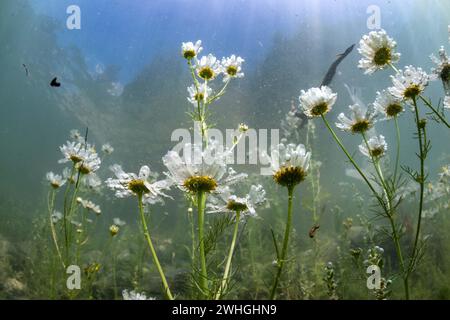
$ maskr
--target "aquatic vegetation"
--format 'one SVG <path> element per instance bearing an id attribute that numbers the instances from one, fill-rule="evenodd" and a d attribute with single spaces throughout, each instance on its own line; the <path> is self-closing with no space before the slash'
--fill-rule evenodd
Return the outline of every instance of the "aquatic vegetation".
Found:
<path id="1" fill-rule="evenodd" d="M 295 187 L 305 179 L 309 168 L 311 153 L 306 151 L 304 145 L 300 144 L 298 146 L 291 144 L 286 145 L 280 144 L 277 149 L 272 150 L 270 163 L 272 168 L 274 181 L 281 186 L 286 187 L 288 192 L 288 205 L 287 220 L 285 228 L 285 232 L 281 252 L 278 250 L 278 246 L 274 235 L 274 242 L 277 255 L 277 259 L 276 263 L 278 268 L 270 295 L 270 299 L 274 299 L 276 295 L 278 287 L 278 283 L 282 274 L 284 265 L 286 261 L 287 257 L 288 244 L 292 226 L 292 207 Z"/>
<path id="2" fill-rule="evenodd" d="M 252 131 L 241 116 L 232 114 L 220 104 L 230 104 L 238 95 L 231 84 L 250 74 L 244 67 L 245 60 L 236 54 L 221 58 L 209 53 L 204 55 L 201 41 L 182 43 L 177 58 L 183 63 L 189 83 L 182 83 L 181 92 L 176 111 L 181 115 L 185 113 L 202 135 L 192 143 L 179 144 L 172 150 L 168 145 L 158 150 L 152 144 L 144 151 L 127 156 L 138 144 L 129 136 L 122 137 L 119 145 L 111 136 L 103 137 L 71 130 L 69 139 L 60 148 L 62 157 L 58 162 L 61 166 L 45 174 L 45 183 L 48 193 L 46 212 L 26 227 L 31 240 L 22 247 L 0 237 L 0 282 L 4 283 L 1 297 L 22 297 L 26 291 L 33 298 L 154 300 L 159 299 L 388 299 L 430 297 L 431 288 L 448 285 L 444 276 L 450 262 L 444 253 L 449 249 L 450 167 L 445 164 L 436 175 L 432 175 L 438 164 L 449 160 L 432 158 L 430 154 L 433 127 L 446 130 L 450 97 L 448 77 L 449 60 L 443 47 L 439 51 L 439 58 L 432 57 L 435 66 L 430 75 L 418 66 L 393 67 L 401 62 L 397 43 L 382 29 L 361 37 L 358 50 L 362 57 L 357 66 L 368 75 L 378 72 L 393 72 L 383 88 L 370 87 L 374 100 L 368 106 L 348 87 L 352 103 L 345 111 L 337 92 L 329 86 L 314 87 L 300 91 L 298 107 L 292 102 L 281 124 L 282 142 L 270 148 L 270 156 L 258 149 L 270 167 L 270 176 L 266 177 L 229 162 L 240 143 L 245 143 Z M 221 116 L 232 122 L 234 134 L 231 146 L 222 146 L 211 130 Z M 441 102 L 435 105 L 426 97 L 433 80 L 442 80 L 444 91 Z M 79 290 L 67 287 L 68 267 L 79 267 L 83 285 Z M 382 275 L 376 288 L 367 286 L 368 268 L 379 268 Z M 12 260 L 21 261 L 12 254 L 29 256 L 23 264 L 30 268 L 13 273 Z M 152 118 L 141 117 L 137 121 L 161 127 L 167 126 Z M 419 275 L 434 264 L 433 280 Z M 398 120 L 414 126 L 414 136 L 407 126 L 401 128 Z M 336 145 L 343 154 L 344 160 L 331 152 Z M 14 204 L 11 211 L 12 221 L 21 204 Z M 338 169 L 346 159 L 352 168 Z M 126 172 L 123 168 L 134 166 L 138 172 Z M 329 84 L 337 69 L 325 77 Z M 440 294 L 444 298 L 450 296 L 443 288 Z M 145 158 L 143 154 L 157 157 L 156 161 Z M 101 141 L 98 151 L 93 141 Z M 96 133 L 95 124 L 88 129 Z M 413 144 L 418 150 L 406 149 Z M 165 108 L 166 100 L 158 101 Z M 351 53 L 352 45 L 343 55 Z M 284 104 L 292 98 L 283 97 Z"/>

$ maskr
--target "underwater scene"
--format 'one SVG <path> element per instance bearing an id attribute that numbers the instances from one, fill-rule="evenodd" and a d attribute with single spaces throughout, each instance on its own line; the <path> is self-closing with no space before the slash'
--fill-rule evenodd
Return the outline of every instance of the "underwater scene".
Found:
<path id="1" fill-rule="evenodd" d="M 367 300 L 450 299 L 450 56 L 450 1 L 441 0 L 227 0 L 45 0 L 1 0 L 0 11 L 0 300 Z"/>

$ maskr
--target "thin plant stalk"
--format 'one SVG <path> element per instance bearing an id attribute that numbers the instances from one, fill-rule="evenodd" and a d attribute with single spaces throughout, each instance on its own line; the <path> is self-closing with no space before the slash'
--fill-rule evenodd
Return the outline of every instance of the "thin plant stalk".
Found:
<path id="1" fill-rule="evenodd" d="M 432 105 L 432 104 L 421 95 L 419 95 L 419 97 L 432 111 L 449 129 L 450 127 L 450 125 L 446 120 Z M 390 63 L 389 62 L 390 67 L 397 73 L 399 73 L 399 71 L 395 66 Z M 415 101 L 414 103 L 416 103 Z"/>
<path id="2" fill-rule="evenodd" d="M 142 194 L 138 194 L 138 203 L 141 222 L 145 238 L 147 242 L 150 249 L 152 255 L 153 261 L 158 271 L 164 288 L 164 292 L 166 296 L 169 300 L 174 300 L 174 299 L 169 287 L 164 273 L 158 258 L 154 247 L 151 238 L 147 225 L 144 213 L 142 198 Z"/>
<path id="3" fill-rule="evenodd" d="M 216 292 L 215 300 L 219 300 L 226 289 L 229 278 L 229 275 L 231 267 L 231 263 L 234 252 L 235 247 L 239 228 L 240 215 L 240 211 L 236 211 L 236 214 L 235 219 L 236 219 L 233 233 L 232 240 L 228 256 L 226 262 L 226 266 L 225 266 L 223 278 L 219 289 L 217 293 Z"/>
<path id="4" fill-rule="evenodd" d="M 370 155 L 373 164 L 378 177 L 386 195 L 387 201 L 386 215 L 390 223 L 392 231 L 392 236 L 394 243 L 396 251 L 397 256 L 400 262 L 400 266 L 402 271 L 402 276 L 404 283 L 405 297 L 407 301 L 409 298 L 409 287 L 407 273 L 406 273 L 404 261 L 402 251 L 400 244 L 400 238 L 398 234 L 397 229 L 395 225 L 395 221 L 394 217 L 395 213 L 392 206 L 392 195 L 387 187 L 382 171 L 380 167 L 380 160 Z M 364 133 L 362 135 L 365 143 L 370 153 L 370 148 L 367 140 Z"/>
<path id="5" fill-rule="evenodd" d="M 424 162 L 426 157 L 423 143 L 427 141 L 422 141 L 423 136 L 425 136 L 425 128 L 421 128 L 419 113 L 416 98 L 413 98 L 413 105 L 414 107 L 416 124 L 419 143 L 420 174 L 420 176 L 416 179 L 420 186 L 420 194 L 418 215 L 418 219 L 416 233 L 412 253 L 406 277 L 408 278 L 411 273 L 414 266 L 415 258 L 417 251 L 421 227 L 422 214 L 424 194 L 425 180 L 425 175 Z"/>
<path id="6" fill-rule="evenodd" d="M 375 194 L 377 198 L 379 197 L 376 191 L 368 179 L 356 163 L 353 158 L 348 152 L 334 131 L 331 127 L 323 114 L 321 116 L 326 126 L 332 135 L 334 139 L 339 146 L 345 154 L 349 160 L 358 172 L 369 187 L 374 194 Z"/>
<path id="7" fill-rule="evenodd" d="M 430 102 L 421 95 L 419 95 L 419 98 L 423 101 L 426 106 L 430 108 L 435 115 L 439 118 L 439 120 L 447 126 L 447 128 L 450 128 L 450 125 L 446 120 L 433 106 Z"/>
<path id="8" fill-rule="evenodd" d="M 292 210 L 293 198 L 294 186 L 290 186 L 288 189 L 288 209 L 287 220 L 286 224 L 282 250 L 281 255 L 278 259 L 278 268 L 271 292 L 270 298 L 271 300 L 275 299 L 278 287 L 279 281 L 281 277 L 285 261 L 286 261 L 288 248 L 289 236 L 291 231 L 292 225 Z"/>
<path id="9" fill-rule="evenodd" d="M 68 232 L 67 219 L 68 221 L 67 214 L 67 204 L 68 198 L 67 200 L 68 195 L 75 171 L 75 164 L 73 164 L 71 171 L 70 177 L 67 179 L 67 183 L 66 188 L 64 193 L 63 220 L 63 225 L 65 241 L 65 245 L 66 255 L 68 255 L 68 249 L 69 245 Z"/>
<path id="10" fill-rule="evenodd" d="M 201 269 L 200 276 L 200 280 L 199 282 L 202 293 L 206 298 L 208 294 L 208 275 L 207 270 L 205 249 L 204 238 L 204 223 L 205 225 L 204 218 L 205 212 L 206 195 L 204 191 L 199 191 L 197 195 L 198 217 L 198 237 L 200 252 L 200 265 Z"/>
<path id="11" fill-rule="evenodd" d="M 55 246 L 56 251 L 63 268 L 65 269 L 65 266 L 63 258 L 58 244 L 57 235 L 53 221 L 52 215 L 54 206 L 55 197 L 56 193 L 55 190 L 52 190 L 50 195 L 49 198 L 50 198 L 49 205 L 49 220 L 52 237 L 53 242 Z"/>
<path id="12" fill-rule="evenodd" d="M 396 129 L 396 141 L 397 145 L 396 156 L 393 181 L 394 186 L 397 180 L 397 176 L 399 164 L 400 154 L 400 145 L 401 147 L 400 140 L 400 132 L 397 115 L 394 116 L 394 121 Z"/>

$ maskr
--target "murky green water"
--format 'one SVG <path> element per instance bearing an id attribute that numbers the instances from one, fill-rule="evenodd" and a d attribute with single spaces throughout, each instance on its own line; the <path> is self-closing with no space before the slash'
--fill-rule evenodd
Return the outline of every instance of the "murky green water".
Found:
<path id="1" fill-rule="evenodd" d="M 446 299 L 450 298 L 449 268 L 450 130 L 450 111 L 444 98 L 450 94 L 449 74 L 450 60 L 438 51 L 449 46 L 450 5 L 445 1 L 168 1 L 55 1 L 7 0 L 0 3 L 0 218 L 0 299 L 113 299 L 136 298 L 135 292 L 159 299 Z M 379 92 L 386 90 L 402 112 L 386 121 L 381 106 L 376 113 L 373 105 Z M 190 141 L 213 155 L 209 158 L 195 150 L 202 163 L 186 164 L 186 152 L 169 153 L 170 149 Z M 281 162 L 265 163 L 264 151 L 273 159 L 278 142 L 295 145 L 281 150 Z M 232 155 L 215 150 L 211 137 L 225 145 L 227 136 Z M 335 125 L 341 112 L 350 118 L 343 131 Z M 372 38 L 362 41 L 371 48 L 362 51 L 361 38 L 373 31 Z M 362 111 L 353 117 L 348 106 L 357 104 Z M 330 87 L 312 93 L 322 83 Z M 210 53 L 219 59 L 200 59 Z M 364 74 L 370 65 L 376 72 Z M 60 86 L 49 85 L 55 77 Z M 45 177 L 50 170 L 59 176 Z M 194 45 L 200 38 L 202 50 Z M 437 65 L 428 57 L 435 54 Z M 354 43 L 354 49 L 341 56 Z M 360 59 L 369 59 L 363 67 Z M 329 69 L 336 62 L 337 70 Z"/>

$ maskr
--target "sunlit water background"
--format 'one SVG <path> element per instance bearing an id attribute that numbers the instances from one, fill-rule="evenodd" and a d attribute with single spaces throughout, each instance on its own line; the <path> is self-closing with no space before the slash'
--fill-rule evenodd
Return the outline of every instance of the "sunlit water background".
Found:
<path id="1" fill-rule="evenodd" d="M 381 25 L 397 42 L 401 54 L 400 67 L 411 64 L 429 71 L 432 66 L 429 55 L 448 43 L 447 27 L 450 21 L 450 3 L 446 1 L 374 1 L 267 1 L 176 1 L 50 0 L 46 1 L 4 0 L 0 5 L 0 216 L 14 214 L 26 224 L 27 219 L 43 213 L 47 188 L 44 179 L 46 171 L 60 171 L 63 167 L 56 162 L 61 157 L 58 147 L 67 140 L 70 129 L 76 128 L 83 132 L 89 126 L 89 139 L 98 146 L 109 141 L 116 150 L 105 162 L 101 178 L 108 178 L 107 165 L 121 163 L 127 171 L 136 171 L 141 165 L 148 164 L 158 173 L 164 170 L 161 158 L 175 143 L 170 141 L 172 131 L 177 128 L 191 128 L 192 124 L 186 113 L 191 106 L 186 100 L 190 76 L 180 52 L 181 42 L 202 39 L 205 54 L 210 52 L 220 57 L 236 54 L 244 58 L 245 77 L 231 84 L 227 93 L 213 108 L 213 119 L 218 129 L 235 128 L 241 121 L 253 128 L 278 129 L 293 99 L 297 105 L 300 90 L 318 85 L 329 66 L 336 56 L 367 33 L 368 5 L 378 5 L 381 10 Z M 362 100 L 369 105 L 375 98 L 375 92 L 390 85 L 390 69 L 366 77 L 357 67 L 358 54 L 355 49 L 340 66 L 331 86 L 338 94 L 338 101 L 328 119 L 333 119 L 352 102 L 343 84 L 360 89 Z M 344 175 L 348 165 L 321 122 L 317 122 L 318 146 L 313 152 L 318 160 L 322 161 L 321 182 L 331 197 L 328 205 L 333 207 L 333 199 L 353 196 L 340 194 L 338 183 L 352 179 Z M 449 141 L 446 127 L 433 125 L 428 132 L 433 144 L 428 163 L 429 175 L 434 178 L 438 170 L 448 159 Z M 113 201 L 111 192 L 105 190 L 102 202 L 103 213 L 108 221 L 117 215 L 131 224 L 135 219 L 135 213 L 126 201 Z M 412 117 L 406 116 L 399 120 L 404 137 L 402 145 L 403 163 L 414 166 L 418 160 L 411 156 L 417 150 Z M 68 30 L 66 26 L 66 8 L 73 3 L 81 8 L 81 30 Z M 167 205 L 156 210 L 167 213 L 164 224 L 177 223 L 177 201 L 168 201 Z M 392 151 L 396 142 L 392 123 L 377 124 L 377 131 L 385 135 Z M 427 88 L 427 95 L 436 101 L 443 96 L 442 85 L 435 81 Z M 356 153 L 360 138 L 342 134 L 345 143 Z M 14 223 L 9 222 L 3 232 L 17 238 L 25 237 L 15 230 Z M 61 88 L 51 88 L 48 83 L 56 75 L 61 82 Z M 242 166 L 243 171 L 258 172 L 254 166 Z M 354 207 L 350 202 L 346 210 L 353 211 Z M 23 63 L 30 73 L 27 77 Z"/>

